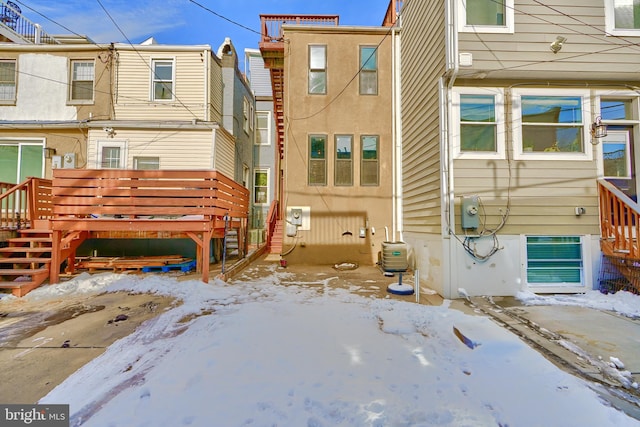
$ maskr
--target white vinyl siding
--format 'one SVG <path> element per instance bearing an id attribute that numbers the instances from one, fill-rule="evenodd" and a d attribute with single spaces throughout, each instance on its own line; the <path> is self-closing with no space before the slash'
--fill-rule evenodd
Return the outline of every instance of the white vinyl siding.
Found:
<path id="1" fill-rule="evenodd" d="M 141 51 L 137 53 L 126 50 L 119 50 L 119 60 L 116 69 L 115 115 L 120 120 L 162 120 L 171 121 L 182 120 L 205 119 L 207 114 L 206 64 L 202 60 L 201 54 L 202 50 L 171 53 L 171 58 L 175 57 L 175 80 L 176 84 L 173 91 L 176 100 L 153 101 L 151 97 L 151 83 L 152 75 L 151 66 L 152 56 L 147 52 Z M 220 92 L 217 100 L 219 104 L 213 112 L 218 113 L 222 104 Z M 217 81 L 216 72 L 212 77 L 219 91 L 222 83 Z M 214 69 L 220 66 L 212 65 Z"/>

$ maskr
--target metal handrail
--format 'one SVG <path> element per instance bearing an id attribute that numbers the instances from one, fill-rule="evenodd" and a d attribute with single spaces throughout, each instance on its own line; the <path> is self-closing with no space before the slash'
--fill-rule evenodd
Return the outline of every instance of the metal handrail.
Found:
<path id="1" fill-rule="evenodd" d="M 261 22 L 262 43 L 277 42 L 283 42 L 282 25 L 302 25 L 339 26 L 339 15 L 311 15 L 289 14 L 260 14 Z"/>

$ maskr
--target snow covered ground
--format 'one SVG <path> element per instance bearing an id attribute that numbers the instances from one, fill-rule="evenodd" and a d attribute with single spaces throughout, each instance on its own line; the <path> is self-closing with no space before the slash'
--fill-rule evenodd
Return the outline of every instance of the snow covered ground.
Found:
<path id="1" fill-rule="evenodd" d="M 205 427 L 260 426 L 594 426 L 640 426 L 640 422 L 602 402 L 592 385 L 563 372 L 514 336 L 485 317 L 467 315 L 444 304 L 438 307 L 393 300 L 361 296 L 329 286 L 330 278 L 283 286 L 290 273 L 274 268 L 269 276 L 251 280 L 248 275 L 230 285 L 223 282 L 180 281 L 161 275 L 145 276 L 107 274 L 81 275 L 68 282 L 31 291 L 25 298 L 45 300 L 67 294 L 127 290 L 176 296 L 183 302 L 142 325 L 135 333 L 114 343 L 100 356 L 77 371 L 39 402 L 71 404 L 71 426 L 201 426 Z M 526 294 L 518 295 L 524 302 L 538 304 L 574 304 L 613 309 L 638 317 L 640 297 L 629 295 L 605 295 L 595 292 L 580 296 L 543 298 Z M 471 341 L 468 347 L 454 333 L 454 327 Z"/>

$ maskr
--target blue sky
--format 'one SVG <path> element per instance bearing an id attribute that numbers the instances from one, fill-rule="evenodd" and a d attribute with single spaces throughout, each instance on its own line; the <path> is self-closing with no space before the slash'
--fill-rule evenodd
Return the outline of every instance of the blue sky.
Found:
<path id="1" fill-rule="evenodd" d="M 153 36 L 160 44 L 208 44 L 216 50 L 226 37 L 230 37 L 239 54 L 246 48 L 258 48 L 260 25 L 259 14 L 336 14 L 340 16 L 340 25 L 380 26 L 390 0 L 325 0 L 321 1 L 297 0 L 166 0 L 162 1 L 140 0 L 70 0 L 63 1 L 39 0 L 12 0 L 18 4 L 27 18 L 43 27 L 44 31 L 52 35 L 72 32 L 89 36 L 95 43 L 125 42 L 139 43 Z M 243 26 L 235 25 L 216 15 L 211 11 Z"/>

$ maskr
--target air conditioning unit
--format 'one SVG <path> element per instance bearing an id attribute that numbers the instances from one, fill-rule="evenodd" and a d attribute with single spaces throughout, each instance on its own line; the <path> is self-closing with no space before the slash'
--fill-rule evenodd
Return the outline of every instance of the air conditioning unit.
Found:
<path id="1" fill-rule="evenodd" d="M 75 168 L 76 166 L 76 154 L 74 153 L 65 153 L 63 157 L 63 168 Z"/>

